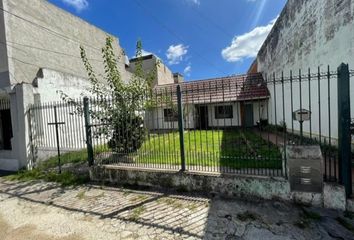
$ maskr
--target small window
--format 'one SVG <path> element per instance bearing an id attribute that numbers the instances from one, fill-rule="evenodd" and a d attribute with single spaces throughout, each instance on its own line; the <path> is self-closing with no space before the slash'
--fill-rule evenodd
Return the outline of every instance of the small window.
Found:
<path id="1" fill-rule="evenodd" d="M 228 106 L 216 106 L 215 109 L 215 119 L 228 119 L 233 118 L 233 107 L 230 105 L 226 105 Z"/>
<path id="2" fill-rule="evenodd" d="M 178 114 L 172 109 L 164 109 L 164 121 L 167 122 L 173 122 L 178 121 Z"/>

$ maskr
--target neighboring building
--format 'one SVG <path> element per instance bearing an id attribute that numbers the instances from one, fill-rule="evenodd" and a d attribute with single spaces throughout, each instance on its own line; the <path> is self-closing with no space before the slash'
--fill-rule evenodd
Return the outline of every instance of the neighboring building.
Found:
<path id="1" fill-rule="evenodd" d="M 152 54 L 149 54 L 142 57 L 142 67 L 144 72 L 148 74 L 149 73 L 153 73 L 151 72 L 155 71 L 155 82 L 152 83 L 153 86 L 160 85 L 162 85 L 174 83 L 174 75 L 168 67 L 156 56 Z M 129 60 L 129 65 L 126 69 L 133 73 L 135 72 L 135 64 L 138 60 L 138 58 L 133 58 Z"/>
<path id="2" fill-rule="evenodd" d="M 177 129 L 178 123 L 176 113 L 176 91 L 177 85 L 181 85 L 182 97 L 185 110 L 184 112 L 185 128 L 190 129 L 205 129 L 235 127 L 243 126 L 248 127 L 252 127 L 262 120 L 267 120 L 267 108 L 269 93 L 261 74 L 251 74 L 195 81 L 181 82 L 180 75 L 175 74 L 176 83 L 167 85 L 159 85 L 155 87 L 156 94 L 161 96 L 161 105 L 154 110 L 148 113 L 146 118 L 147 128 L 157 130 Z M 172 99 L 167 102 L 166 99 Z"/>
<path id="3" fill-rule="evenodd" d="M 252 66 L 250 71 L 263 73 L 264 78 L 273 79 L 273 74 L 279 79 L 283 71 L 285 77 L 289 77 L 289 71 L 293 70 L 293 75 L 299 75 L 299 68 L 306 77 L 310 68 L 312 73 L 317 73 L 319 67 L 321 72 L 326 72 L 328 64 L 333 72 L 342 62 L 348 63 L 350 68 L 354 70 L 354 0 L 288 0 L 286 5 L 258 54 L 256 61 Z M 328 137 L 331 128 L 331 137 L 335 140 L 338 134 L 337 107 L 337 81 L 330 81 L 329 88 L 327 81 L 323 80 L 320 88 L 321 96 L 321 110 L 318 106 L 318 95 L 317 80 L 311 84 L 312 120 L 312 134 L 319 134 L 319 121 L 321 118 L 321 134 Z M 269 102 L 270 114 L 270 123 L 277 124 L 281 121 L 283 108 L 281 98 L 282 91 L 280 83 L 274 92 L 273 86 L 269 87 L 271 97 Z M 286 114 L 285 119 L 288 129 L 292 124 L 292 116 L 290 110 L 290 87 L 288 81 L 284 88 Z M 302 84 L 302 100 L 303 108 L 309 109 L 309 89 L 308 84 Z M 295 83 L 293 88 L 294 104 L 294 110 L 300 109 L 298 83 Z M 309 132 L 309 122 L 304 122 L 304 132 Z M 351 84 L 350 94 L 354 97 L 354 84 Z M 300 129 L 299 123 L 295 121 L 294 125 L 295 131 Z M 331 102 L 330 106 L 331 112 L 328 111 L 328 91 Z M 352 117 L 354 113 L 354 104 L 352 100 L 351 109 Z M 275 110 L 278 116 L 278 122 L 275 122 Z M 275 92 L 278 97 L 278 101 L 275 100 Z M 329 115 L 331 115 L 331 122 L 329 122 Z"/>
<path id="4" fill-rule="evenodd" d="M 60 90 L 73 98 L 80 97 L 90 86 L 80 55 L 80 45 L 86 49 L 88 57 L 95 71 L 99 74 L 104 72 L 101 49 L 105 44 L 106 37 L 111 35 L 66 12 L 43 0 L 24 1 L 20 0 L 0 0 L 0 102 L 0 169 L 7 170 L 15 170 L 27 166 L 31 157 L 29 133 L 28 112 L 29 106 L 34 103 L 47 102 L 60 100 Z M 131 74 L 125 68 L 125 57 L 119 43 L 118 39 L 114 37 L 115 43 L 114 48 L 119 60 L 118 64 L 123 79 L 129 79 Z"/>

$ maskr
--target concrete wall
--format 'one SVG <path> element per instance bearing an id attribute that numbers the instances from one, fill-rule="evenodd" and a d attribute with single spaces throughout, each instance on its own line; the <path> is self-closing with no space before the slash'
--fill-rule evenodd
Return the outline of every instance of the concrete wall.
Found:
<path id="1" fill-rule="evenodd" d="M 239 198 L 253 200 L 258 199 L 279 200 L 319 207 L 341 210 L 341 211 L 353 209 L 353 203 L 347 205 L 345 195 L 344 188 L 335 184 L 324 184 L 324 190 L 320 193 L 294 192 L 291 191 L 289 182 L 281 178 L 264 177 L 247 175 L 241 175 L 222 173 L 224 174 L 212 174 L 195 172 L 191 171 L 183 172 L 176 170 L 141 169 L 108 165 L 96 167 L 90 169 L 90 176 L 91 180 L 99 182 L 107 182 L 119 185 L 129 185 L 182 191 L 189 192 L 199 192 L 213 196 L 218 196 L 230 198 Z"/>
<path id="2" fill-rule="evenodd" d="M 354 0 L 289 0 L 272 30 L 261 49 L 257 57 L 258 71 L 263 73 L 265 77 L 273 76 L 273 72 L 278 79 L 283 71 L 286 77 L 289 77 L 291 69 L 294 75 L 298 75 L 300 68 L 306 75 L 310 67 L 312 72 L 316 74 L 318 65 L 322 71 L 326 71 L 329 64 L 331 70 L 336 71 L 341 62 L 349 63 L 350 68 L 354 70 Z M 319 115 L 318 98 L 318 92 L 317 81 L 313 81 L 309 87 L 308 83 L 302 84 L 303 100 L 303 108 L 309 109 L 310 101 L 312 104 L 312 130 L 315 134 L 319 132 L 319 122 L 321 118 L 321 130 L 323 135 L 327 136 L 331 133 L 332 137 L 336 138 L 338 134 L 337 125 L 337 83 L 336 79 L 331 79 L 329 87 L 326 80 L 322 80 L 320 90 L 321 115 Z M 275 96 L 272 84 L 269 88 L 271 96 L 270 107 L 270 117 L 273 124 L 278 123 L 282 120 L 283 113 L 282 112 L 283 107 L 281 99 L 282 95 L 281 85 L 276 86 L 276 96 Z M 291 127 L 291 119 L 290 88 L 289 83 L 285 83 L 285 93 L 284 91 L 286 115 L 285 118 L 288 128 Z M 294 110 L 300 109 L 299 88 L 299 84 L 295 82 L 293 91 L 294 99 Z M 328 98 L 327 93 L 329 89 L 331 101 L 330 102 L 331 112 L 328 111 Z M 309 133 L 310 123 L 306 122 L 304 126 L 304 131 Z M 351 101 L 352 116 L 354 116 L 354 100 Z M 354 96 L 354 84 L 351 84 L 351 95 Z M 299 124 L 294 122 L 295 130 L 299 130 Z M 311 98 L 309 102 L 308 93 L 311 88 Z M 277 120 L 275 120 L 275 109 L 277 109 Z M 329 132 L 329 126 L 331 126 L 331 132 Z M 331 115 L 331 121 L 328 120 Z"/>
<path id="3" fill-rule="evenodd" d="M 38 73 L 36 78 L 33 84 L 35 88 L 34 89 L 36 94 L 39 94 L 41 102 L 45 103 L 47 102 L 60 101 L 62 100 L 60 92 L 62 92 L 66 94 L 72 98 L 81 98 L 84 96 L 90 96 L 91 94 L 89 90 L 91 86 L 90 82 L 85 78 L 76 76 L 69 73 L 64 73 L 49 69 L 41 69 Z"/>
<path id="4" fill-rule="evenodd" d="M 103 64 L 101 51 L 100 49 L 104 46 L 107 33 L 68 13 L 43 0 L 1 0 L 6 10 L 12 13 L 5 13 L 6 35 L 8 47 L 8 52 L 9 66 L 11 74 L 11 85 L 15 85 L 19 83 L 32 83 L 35 78 L 39 68 L 48 68 L 86 78 L 87 74 L 84 68 L 81 60 L 79 48 L 81 44 L 86 49 L 88 57 L 94 69 L 98 73 L 103 73 Z M 119 66 L 123 75 L 125 74 L 125 66 L 123 52 L 119 45 L 118 39 L 114 37 L 116 44 L 114 44 L 115 51 L 119 59 Z M 11 14 L 16 14 L 22 18 L 19 18 Z"/>
<path id="5" fill-rule="evenodd" d="M 173 73 L 171 71 L 167 66 L 162 63 L 160 63 L 157 67 L 157 75 L 158 85 L 162 85 L 175 83 L 174 82 Z"/>
<path id="6" fill-rule="evenodd" d="M 4 12 L 0 10 L 0 88 L 3 88 L 9 85 L 10 81 L 9 77 L 8 66 L 7 52 L 6 43 L 5 27 L 4 16 Z M 3 8 L 3 4 L 1 0 L 0 3 L 0 8 Z"/>
<path id="7" fill-rule="evenodd" d="M 31 167 L 34 153 L 30 141 L 29 116 L 28 107 L 35 102 L 35 95 L 41 102 L 56 101 L 61 100 L 58 91 L 62 91 L 73 98 L 81 97 L 81 93 L 87 94 L 90 84 L 87 79 L 87 74 L 82 62 L 79 49 L 80 45 L 85 48 L 89 59 L 97 76 L 104 73 L 101 49 L 105 44 L 106 38 L 109 34 L 70 14 L 58 8 L 44 0 L 0 0 L 0 6 L 6 10 L 0 12 L 0 41 L 6 42 L 6 49 L 4 44 L 0 44 L 0 93 L 5 92 L 11 101 L 11 112 L 13 132 L 12 151 L 0 151 L 0 169 L 13 170 L 24 167 Z M 115 44 L 113 44 L 114 50 L 118 58 L 119 67 L 123 80 L 129 81 L 131 74 L 125 70 L 125 58 L 117 38 L 114 38 Z M 44 70 L 38 74 L 40 68 Z"/>
<path id="8" fill-rule="evenodd" d="M 172 73 L 170 69 L 159 60 L 156 56 L 152 55 L 150 56 L 145 56 L 143 61 L 142 62 L 143 71 L 147 73 L 152 72 L 155 68 L 156 72 L 155 79 L 153 83 L 153 86 L 159 85 L 170 84 L 174 83 L 173 73 Z M 130 62 L 129 71 L 133 73 L 134 73 L 136 68 L 135 67 L 135 62 L 134 60 Z"/>

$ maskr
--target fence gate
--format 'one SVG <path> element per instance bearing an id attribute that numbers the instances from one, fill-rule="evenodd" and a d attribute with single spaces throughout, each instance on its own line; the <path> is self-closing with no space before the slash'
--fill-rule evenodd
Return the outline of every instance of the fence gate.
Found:
<path id="1" fill-rule="evenodd" d="M 69 102 L 54 102 L 39 104 L 35 104 L 29 108 L 29 112 L 30 130 L 31 146 L 33 158 L 33 162 L 40 162 L 44 160 L 49 160 L 52 167 L 57 167 L 59 172 L 61 171 L 61 164 L 64 164 L 68 162 L 75 162 L 87 160 L 86 141 L 83 112 L 83 104 L 81 100 Z"/>

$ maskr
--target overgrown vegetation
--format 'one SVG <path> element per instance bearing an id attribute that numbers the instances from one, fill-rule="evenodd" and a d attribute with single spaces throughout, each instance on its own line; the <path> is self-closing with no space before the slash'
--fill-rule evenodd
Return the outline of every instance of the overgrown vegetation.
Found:
<path id="1" fill-rule="evenodd" d="M 130 216 L 129 215 L 129 220 L 134 221 L 140 220 L 139 219 L 140 217 L 145 211 L 146 210 L 144 206 L 140 206 L 138 207 L 133 209 Z"/>
<path id="2" fill-rule="evenodd" d="M 26 170 L 20 171 L 14 175 L 10 175 L 6 177 L 5 178 L 12 181 L 25 181 L 42 180 L 50 182 L 55 182 L 60 184 L 63 186 L 80 185 L 88 182 L 89 178 L 86 176 L 79 176 L 70 172 L 64 172 L 60 174 L 56 172 L 47 172 L 37 169 L 33 169 L 35 170 Z"/>
<path id="3" fill-rule="evenodd" d="M 74 185 L 78 185 L 86 183 L 89 181 L 89 176 L 84 174 L 77 174 L 73 171 L 65 170 L 67 166 L 70 169 L 68 165 L 72 165 L 71 168 L 75 169 L 77 165 L 84 165 L 88 162 L 87 155 L 87 149 L 83 149 L 78 151 L 65 153 L 61 155 L 61 165 L 64 169 L 61 175 L 58 172 L 58 157 L 54 156 L 45 161 L 38 162 L 33 170 L 22 170 L 13 175 L 8 176 L 7 179 L 10 180 L 25 181 L 42 180 L 59 183 L 64 186 Z M 107 150 L 102 146 L 97 146 L 94 153 L 97 155 Z"/>

